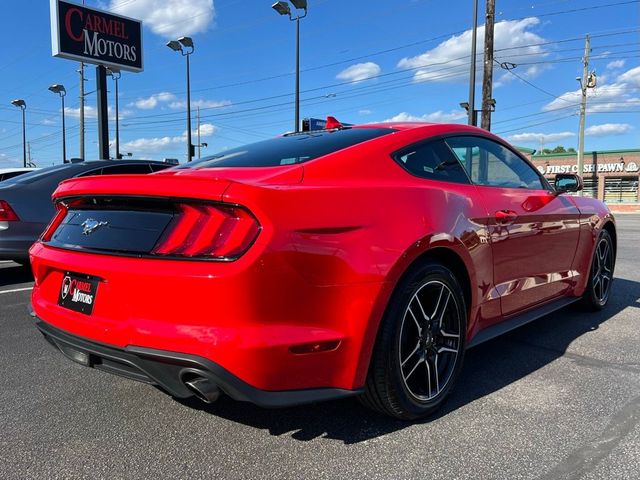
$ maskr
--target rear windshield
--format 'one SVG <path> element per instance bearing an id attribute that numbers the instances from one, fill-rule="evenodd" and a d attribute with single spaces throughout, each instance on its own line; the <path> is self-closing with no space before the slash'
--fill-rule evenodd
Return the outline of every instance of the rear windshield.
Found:
<path id="1" fill-rule="evenodd" d="M 54 166 L 43 168 L 29 172 L 19 176 L 8 179 L 3 182 L 3 185 L 11 183 L 26 184 L 34 182 L 42 178 L 47 177 L 56 172 L 64 170 L 69 168 L 70 164 L 60 164 Z"/>
<path id="2" fill-rule="evenodd" d="M 176 168 L 180 169 L 191 168 L 236 167 L 266 167 L 288 165 L 302 163 L 393 132 L 395 130 L 388 128 L 355 128 L 348 129 L 325 131 L 317 131 L 280 137 L 259 142 L 228 150 Z"/>

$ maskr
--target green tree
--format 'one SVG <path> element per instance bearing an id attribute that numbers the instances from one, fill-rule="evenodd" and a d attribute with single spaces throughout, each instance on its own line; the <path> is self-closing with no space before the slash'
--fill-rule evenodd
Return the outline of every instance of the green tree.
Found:
<path id="1" fill-rule="evenodd" d="M 566 149 L 563 146 L 559 145 L 552 150 L 552 153 L 566 153 Z"/>

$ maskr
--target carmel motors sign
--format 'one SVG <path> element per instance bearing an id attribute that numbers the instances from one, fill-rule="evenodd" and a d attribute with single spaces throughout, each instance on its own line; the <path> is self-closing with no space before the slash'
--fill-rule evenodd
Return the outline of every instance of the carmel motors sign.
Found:
<path id="1" fill-rule="evenodd" d="M 135 72 L 143 71 L 142 50 L 142 25 L 140 21 L 80 5 L 60 0 L 51 0 L 51 20 L 52 52 L 54 56 Z"/>
<path id="2" fill-rule="evenodd" d="M 618 163 L 604 163 L 595 165 L 593 164 L 585 164 L 583 167 L 583 174 L 590 173 L 631 173 L 638 172 L 640 169 L 638 165 L 634 162 L 629 162 L 625 164 L 623 161 Z M 574 165 L 556 165 L 538 166 L 537 168 L 541 174 L 577 173 L 578 169 L 577 165 L 573 164 Z"/>

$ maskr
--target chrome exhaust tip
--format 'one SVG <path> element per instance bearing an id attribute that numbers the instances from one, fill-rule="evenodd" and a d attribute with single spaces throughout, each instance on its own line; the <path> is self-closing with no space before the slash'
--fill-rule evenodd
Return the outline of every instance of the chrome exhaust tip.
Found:
<path id="1" fill-rule="evenodd" d="M 220 394 L 219 388 L 207 378 L 202 376 L 194 376 L 184 381 L 184 384 L 194 393 L 196 397 L 206 403 L 213 403 L 219 398 Z"/>

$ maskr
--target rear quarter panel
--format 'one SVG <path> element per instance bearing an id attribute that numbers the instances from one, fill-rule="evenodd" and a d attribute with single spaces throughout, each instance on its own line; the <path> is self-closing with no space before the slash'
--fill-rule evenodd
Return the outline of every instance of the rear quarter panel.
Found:
<path id="1" fill-rule="evenodd" d="M 596 245 L 596 241 L 604 224 L 611 222 L 615 227 L 615 218 L 606 205 L 602 201 L 588 197 L 570 196 L 571 201 L 575 204 L 580 211 L 580 236 L 578 245 L 574 259 L 574 264 L 573 268 L 580 272 L 581 277 L 574 291 L 575 296 L 579 296 L 583 294 L 587 284 L 594 250 Z M 614 250 L 617 251 L 617 246 L 614 244 Z"/>

